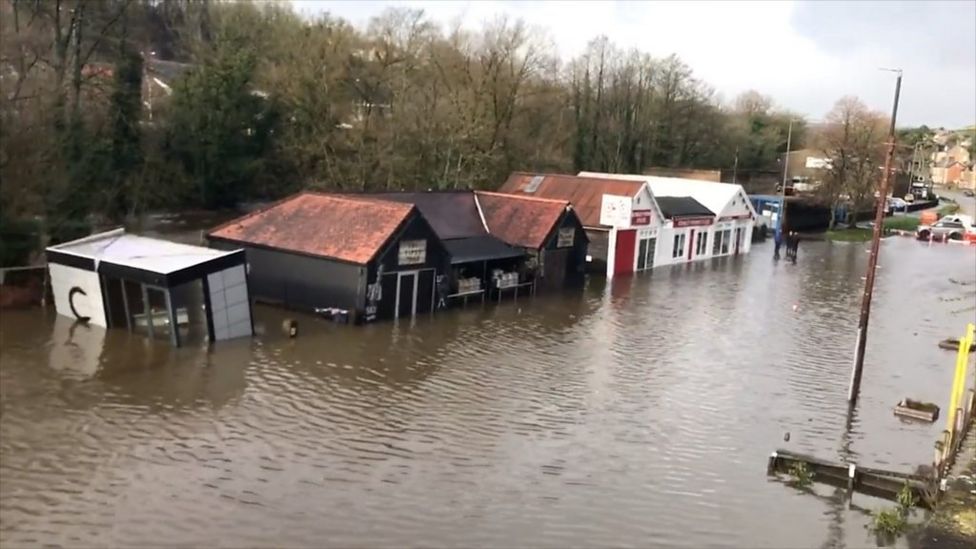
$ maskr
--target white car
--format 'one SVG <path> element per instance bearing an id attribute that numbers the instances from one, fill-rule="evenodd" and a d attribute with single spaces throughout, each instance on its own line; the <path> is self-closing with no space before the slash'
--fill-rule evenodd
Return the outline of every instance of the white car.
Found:
<path id="1" fill-rule="evenodd" d="M 967 215 L 955 214 L 946 216 L 933 225 L 920 225 L 916 232 L 918 238 L 924 240 L 963 240 L 966 234 L 976 231 L 973 226 L 973 221 L 971 217 Z"/>

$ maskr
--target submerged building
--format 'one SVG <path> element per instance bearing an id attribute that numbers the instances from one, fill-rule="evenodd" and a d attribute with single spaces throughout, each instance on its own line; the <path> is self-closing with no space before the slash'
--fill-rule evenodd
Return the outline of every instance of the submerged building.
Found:
<path id="1" fill-rule="evenodd" d="M 353 322 L 368 322 L 427 313 L 454 303 L 535 292 L 538 287 L 557 288 L 582 270 L 588 241 L 573 208 L 565 201 L 531 199 L 469 191 L 352 194 L 301 193 L 216 228 L 207 236 L 212 247 L 245 249 L 255 296 L 263 300 L 297 309 L 335 312 L 350 317 Z"/>
<path id="2" fill-rule="evenodd" d="M 222 251 L 129 234 L 120 228 L 47 248 L 46 252 L 56 310 L 61 315 L 94 325 L 111 328 L 121 327 L 150 336 L 169 339 L 175 347 L 194 340 L 220 341 L 254 334 L 244 251 L 231 246 Z"/>
<path id="3" fill-rule="evenodd" d="M 306 192 L 285 199 L 269 207 L 221 225 L 207 235 L 210 245 L 217 248 L 243 248 L 247 256 L 254 295 L 264 301 L 300 310 L 337 309 L 350 316 L 355 323 L 412 316 L 434 310 L 436 278 L 449 270 L 449 254 L 429 224 L 413 204 Z"/>
<path id="4" fill-rule="evenodd" d="M 658 230 L 661 223 L 661 213 L 647 184 L 643 182 L 605 177 L 588 177 L 554 174 L 535 174 L 514 172 L 501 187 L 500 192 L 513 195 L 565 201 L 573 206 L 589 240 L 588 259 L 591 271 L 601 272 L 611 277 L 652 268 Z"/>

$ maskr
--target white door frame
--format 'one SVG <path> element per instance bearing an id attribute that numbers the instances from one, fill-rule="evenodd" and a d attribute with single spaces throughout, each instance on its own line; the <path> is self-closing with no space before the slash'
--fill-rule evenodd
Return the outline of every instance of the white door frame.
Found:
<path id="1" fill-rule="evenodd" d="M 395 318 L 400 318 L 400 302 L 402 279 L 407 276 L 414 275 L 413 288 L 413 300 L 410 317 L 416 316 L 417 295 L 419 276 L 419 270 L 415 270 L 411 271 L 403 271 L 397 272 L 397 281 L 395 307 Z"/>

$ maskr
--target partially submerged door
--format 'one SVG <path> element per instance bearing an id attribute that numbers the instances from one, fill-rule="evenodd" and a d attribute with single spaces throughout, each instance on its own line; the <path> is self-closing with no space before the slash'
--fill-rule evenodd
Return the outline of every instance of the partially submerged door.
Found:
<path id="1" fill-rule="evenodd" d="M 430 269 L 419 272 L 418 277 L 416 303 L 416 313 L 420 314 L 429 312 L 432 310 L 434 298 L 435 274 L 434 269 Z"/>
<path id="2" fill-rule="evenodd" d="M 638 256 L 637 261 L 637 270 L 640 271 L 647 269 L 647 255 L 649 244 L 649 239 L 641 239 L 639 242 Z"/>
<path id="3" fill-rule="evenodd" d="M 397 317 L 412 316 L 416 313 L 417 281 L 417 272 L 411 272 L 409 273 L 399 273 L 397 295 Z"/>
<path id="4" fill-rule="evenodd" d="M 618 230 L 617 235 L 614 253 L 614 274 L 618 275 L 632 273 L 634 269 L 634 259 L 636 244 L 636 238 L 637 234 L 636 230 Z"/>

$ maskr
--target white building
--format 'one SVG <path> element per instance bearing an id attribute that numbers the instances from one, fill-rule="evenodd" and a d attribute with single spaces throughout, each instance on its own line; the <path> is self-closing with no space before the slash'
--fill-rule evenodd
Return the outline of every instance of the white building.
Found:
<path id="1" fill-rule="evenodd" d="M 55 306 L 58 313 L 73 320 L 103 327 L 122 327 L 154 337 L 166 337 L 177 347 L 184 339 L 205 338 L 211 342 L 252 335 L 253 329 L 244 250 L 223 251 L 126 234 L 122 228 L 47 248 L 46 252 Z"/>
<path id="2" fill-rule="evenodd" d="M 672 264 L 728 255 L 736 255 L 749 252 L 751 248 L 752 233 L 757 215 L 743 188 L 739 185 L 678 178 L 657 177 L 653 176 L 580 172 L 580 176 L 591 178 L 611 178 L 617 180 L 643 181 L 648 184 L 652 195 L 657 200 L 663 197 L 691 197 L 714 214 L 714 222 L 706 225 L 704 215 L 692 222 L 686 221 L 664 220 L 659 231 L 659 250 L 655 258 L 654 265 Z"/>

